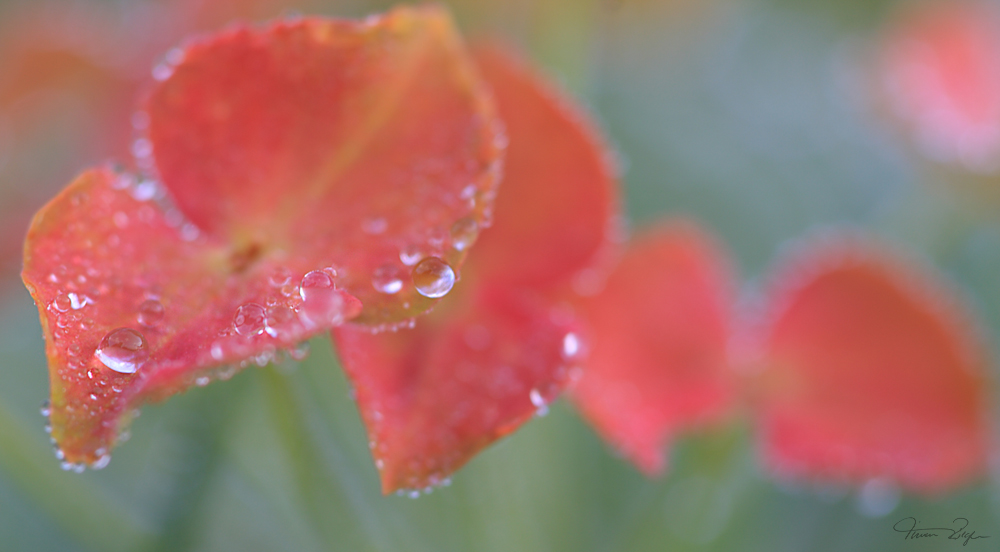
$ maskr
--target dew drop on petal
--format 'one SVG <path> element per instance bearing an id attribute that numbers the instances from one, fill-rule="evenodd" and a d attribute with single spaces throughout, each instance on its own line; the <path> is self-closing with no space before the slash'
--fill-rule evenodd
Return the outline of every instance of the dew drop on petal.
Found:
<path id="1" fill-rule="evenodd" d="M 207 376 L 200 376 L 195 379 L 195 384 L 199 387 L 203 387 L 207 386 L 210 382 L 210 378 Z"/>
<path id="2" fill-rule="evenodd" d="M 385 265 L 375 270 L 373 274 L 372 283 L 375 290 L 385 294 L 395 294 L 402 290 L 405 273 L 398 267 L 391 265 Z"/>
<path id="3" fill-rule="evenodd" d="M 52 309 L 58 312 L 65 312 L 71 309 L 71 302 L 70 298 L 66 295 L 60 294 L 54 298 L 50 305 Z"/>
<path id="4" fill-rule="evenodd" d="M 51 405 L 50 401 L 46 400 L 41 404 L 40 412 L 43 417 L 49 417 L 51 413 Z"/>
<path id="5" fill-rule="evenodd" d="M 289 356 L 294 360 L 299 361 L 305 360 L 308 356 L 310 351 L 310 347 L 308 342 L 301 342 L 294 347 L 288 351 Z"/>
<path id="6" fill-rule="evenodd" d="M 90 468 L 94 470 L 99 470 L 103 469 L 109 465 L 111 458 L 110 454 L 104 452 L 93 462 L 90 464 Z"/>
<path id="7" fill-rule="evenodd" d="M 579 338 L 576 334 L 571 332 L 566 334 L 563 339 L 562 348 L 562 357 L 567 360 L 573 359 L 580 354 L 581 344 Z"/>
<path id="8" fill-rule="evenodd" d="M 155 327 L 161 322 L 165 314 L 164 306 L 157 299 L 149 299 L 140 304 L 137 316 L 137 320 L 140 325 L 147 327 Z"/>
<path id="9" fill-rule="evenodd" d="M 343 311 L 343 297 L 336 291 L 332 277 L 324 271 L 311 271 L 304 276 L 301 283 L 300 294 L 303 302 L 300 308 L 300 313 L 304 321 L 315 326 L 319 326 L 331 324 L 336 325 L 342 321 Z"/>
<path id="10" fill-rule="evenodd" d="M 234 328 L 239 335 L 246 336 L 255 336 L 260 334 L 264 331 L 266 314 L 264 307 L 255 303 L 249 303 L 238 308 L 234 316 L 233 323 Z"/>
<path id="11" fill-rule="evenodd" d="M 283 267 L 276 267 L 269 276 L 269 282 L 272 287 L 280 288 L 290 283 L 292 275 L 291 271 L 287 268 Z"/>
<path id="12" fill-rule="evenodd" d="M 529 393 L 529 398 L 532 404 L 536 409 L 536 415 L 540 417 L 545 416 L 548 412 L 548 407 L 541 393 L 536 389 L 532 389 Z"/>
<path id="13" fill-rule="evenodd" d="M 290 332 L 293 328 L 295 317 L 294 310 L 282 305 L 278 305 L 268 309 L 266 314 L 265 325 L 265 330 L 272 338 L 279 338 L 284 334 Z"/>
<path id="14" fill-rule="evenodd" d="M 117 372 L 127 374 L 135 373 L 148 358 L 149 352 L 146 342 L 142 334 L 130 328 L 119 328 L 107 334 L 102 340 L 95 353 L 98 359 L 107 367 Z"/>
<path id="15" fill-rule="evenodd" d="M 418 263 L 423 256 L 420 250 L 415 245 L 411 245 L 403 248 L 400 252 L 400 259 L 403 264 L 407 266 L 412 266 Z"/>
<path id="16" fill-rule="evenodd" d="M 421 295 L 431 298 L 439 298 L 445 296 L 453 288 L 456 278 L 454 271 L 447 263 L 436 257 L 428 257 L 415 266 L 412 273 L 412 279 L 417 290 Z"/>
<path id="17" fill-rule="evenodd" d="M 454 223 L 451 229 L 451 239 L 452 247 L 457 250 L 462 251 L 473 245 L 478 237 L 479 227 L 475 219 L 467 217 L 459 220 Z"/>

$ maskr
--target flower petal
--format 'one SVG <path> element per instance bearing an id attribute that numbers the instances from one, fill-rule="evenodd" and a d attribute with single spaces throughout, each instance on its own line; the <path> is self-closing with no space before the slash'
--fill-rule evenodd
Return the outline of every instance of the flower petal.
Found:
<path id="1" fill-rule="evenodd" d="M 573 328 L 569 323 L 555 320 L 545 302 L 524 294 L 495 291 L 482 294 L 458 306 L 459 311 L 436 312 L 420 319 L 414 329 L 374 335 L 362 327 L 346 326 L 333 330 L 341 358 L 354 387 L 385 493 L 403 489 L 419 489 L 440 484 L 481 449 L 517 428 L 556 397 L 569 378 L 569 360 L 563 357 L 563 343 Z"/>
<path id="2" fill-rule="evenodd" d="M 148 102 L 149 142 L 140 142 L 140 165 L 154 165 L 185 216 L 206 233 L 234 244 L 234 254 L 247 254 L 252 260 L 288 254 L 327 261 L 340 269 L 340 285 L 366 305 L 360 321 L 373 324 L 403 320 L 425 311 L 436 301 L 418 293 L 400 256 L 410 250 L 441 258 L 457 271 L 467 250 L 450 247 L 448 232 L 460 220 L 482 226 L 484 210 L 490 207 L 499 170 L 501 135 L 492 103 L 446 13 L 441 8 L 401 8 L 360 22 L 310 19 L 275 24 L 262 30 L 240 27 L 173 52 Z M 402 289 L 372 284 L 375 271 L 402 274 Z"/>
<path id="3" fill-rule="evenodd" d="M 503 191 L 496 199 L 496 213 L 500 224 L 483 232 L 469 266 L 495 285 L 534 286 L 565 285 L 568 278 L 603 261 L 602 257 L 615 250 L 619 209 L 618 186 L 608 151 L 595 128 L 579 111 L 551 86 L 499 45 L 477 47 L 474 57 L 493 91 L 510 140 L 506 158 Z"/>
<path id="4" fill-rule="evenodd" d="M 690 223 L 672 223 L 653 228 L 635 240 L 599 295 L 581 301 L 580 308 L 588 325 L 588 353 L 581 380 L 574 385 L 571 396 L 584 415 L 610 444 L 631 459 L 646 474 L 662 473 L 665 465 L 664 447 L 676 432 L 719 417 L 728 409 L 733 398 L 733 383 L 728 370 L 726 351 L 730 333 L 730 276 L 723 253 L 705 233 Z"/>
<path id="5" fill-rule="evenodd" d="M 28 235 L 23 277 L 39 308 L 47 345 L 52 393 L 51 412 L 52 435 L 68 463 L 101 463 L 137 406 L 146 401 L 165 398 L 195 384 L 204 385 L 210 378 L 231 376 L 237 367 L 219 368 L 227 364 L 267 363 L 277 350 L 290 348 L 307 338 L 357 315 L 361 308 L 356 299 L 332 287 L 333 280 L 325 273 L 312 273 L 312 287 L 296 285 L 313 266 L 293 263 L 261 263 L 235 274 L 225 254 L 226 247 L 175 223 L 174 212 L 135 197 L 138 187 L 125 188 L 131 177 L 106 170 L 87 171 L 36 215 Z"/>
<path id="6" fill-rule="evenodd" d="M 895 259 L 895 253 L 856 240 L 846 240 L 842 243 L 809 244 L 810 253 L 795 258 L 779 272 L 779 285 L 771 300 L 772 315 L 764 340 L 765 367 L 760 411 L 764 433 L 764 453 L 771 467 L 786 474 L 861 481 L 871 477 L 888 477 L 907 487 L 925 491 L 939 490 L 962 482 L 984 470 L 987 446 L 984 349 L 974 339 L 974 326 L 963 319 L 954 297 L 921 270 Z"/>
<path id="7" fill-rule="evenodd" d="M 616 243 L 609 235 L 617 206 L 617 185 L 593 131 L 574 110 L 520 63 L 493 47 L 479 50 L 476 57 L 493 89 L 510 137 L 505 180 L 497 199 L 496 224 L 481 234 L 454 295 L 415 323 L 415 329 L 376 335 L 350 325 L 333 331 L 344 366 L 356 387 L 358 403 L 370 435 L 385 492 L 405 488 L 420 488 L 439 483 L 485 446 L 517 428 L 564 389 L 578 352 L 575 316 L 556 299 L 566 293 L 574 276 L 604 259 Z M 469 244 L 467 227 L 452 228 L 452 244 Z"/>

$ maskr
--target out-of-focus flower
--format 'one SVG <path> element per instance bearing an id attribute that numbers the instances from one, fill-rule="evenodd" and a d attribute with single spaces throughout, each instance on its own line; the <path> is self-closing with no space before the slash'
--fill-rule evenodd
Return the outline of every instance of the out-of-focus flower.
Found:
<path id="1" fill-rule="evenodd" d="M 662 470 L 664 444 L 678 431 L 716 420 L 739 405 L 759 422 L 761 452 L 768 467 L 782 477 L 860 484 L 878 477 L 917 492 L 937 492 L 957 486 L 984 473 L 989 446 L 985 350 L 959 301 L 923 268 L 901 261 L 893 250 L 854 237 L 809 241 L 777 271 L 761 325 L 732 325 L 729 321 L 728 276 L 718 250 L 698 232 L 684 226 L 656 230 L 635 241 L 601 293 L 583 302 L 591 333 L 591 352 L 573 398 L 606 439 L 649 474 Z"/>
<path id="2" fill-rule="evenodd" d="M 880 73 L 884 91 L 891 108 L 907 125 L 921 151 L 933 160 L 956 164 L 977 172 L 994 172 L 1000 168 L 1000 10 L 992 3 L 977 1 L 925 3 L 901 13 L 884 35 Z"/>

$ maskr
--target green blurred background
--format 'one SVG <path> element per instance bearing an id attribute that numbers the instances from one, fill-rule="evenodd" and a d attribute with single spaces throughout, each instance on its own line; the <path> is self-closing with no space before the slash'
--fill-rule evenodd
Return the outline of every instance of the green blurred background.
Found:
<path id="1" fill-rule="evenodd" d="M 744 419 L 676 442 L 667 476 L 650 481 L 612 453 L 564 401 L 476 458 L 453 478 L 453 484 L 416 499 L 381 495 L 360 419 L 328 340 L 314 340 L 310 357 L 300 364 L 247 370 L 235 377 L 146 408 L 106 470 L 79 475 L 59 470 L 38 410 L 49 391 L 38 314 L 17 276 L 17 250 L 29 215 L 87 165 L 127 154 L 129 108 L 161 52 L 192 30 L 216 28 L 237 15 L 259 20 L 289 13 L 359 16 L 391 6 L 391 2 L 189 0 L 132 2 L 0 0 L 0 244 L 15 252 L 0 276 L 0 551 L 603 551 L 828 551 L 947 550 L 962 544 L 941 539 L 906 541 L 891 526 L 908 515 L 928 524 L 945 524 L 962 515 L 987 539 L 970 542 L 966 550 L 992 550 L 1000 546 L 998 488 L 986 479 L 946 495 L 922 499 L 873 483 L 860 489 L 840 485 L 774 481 L 759 471 L 751 424 Z M 746 291 L 751 294 L 788 241 L 829 226 L 859 226 L 931 261 L 963 292 L 985 323 L 986 338 L 996 344 L 1000 325 L 1000 177 L 926 160 L 877 98 L 880 35 L 907 4 L 877 0 L 464 0 L 450 4 L 466 34 L 501 36 L 517 45 L 584 105 L 603 128 L 621 163 L 628 213 L 636 226 L 675 213 L 695 217 L 719 235 L 737 262 Z"/>

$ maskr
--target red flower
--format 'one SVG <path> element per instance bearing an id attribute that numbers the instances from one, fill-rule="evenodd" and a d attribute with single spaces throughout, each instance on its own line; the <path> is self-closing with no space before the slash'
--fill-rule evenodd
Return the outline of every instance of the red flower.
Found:
<path id="1" fill-rule="evenodd" d="M 499 169 L 501 133 L 491 100 L 446 16 L 439 8 L 401 9 L 360 22 L 309 19 L 275 24 L 263 29 L 239 27 L 172 51 L 139 118 L 149 134 L 134 146 L 138 165 L 159 177 L 97 169 L 86 172 L 36 215 L 27 239 L 23 277 L 40 309 L 50 366 L 52 434 L 68 465 L 84 462 L 101 465 L 135 406 L 232 373 L 220 365 L 268 361 L 275 353 L 352 318 L 369 325 L 396 324 L 426 310 L 448 291 L 468 250 L 446 235 L 449 228 L 467 228 L 463 239 L 474 240 L 492 206 Z M 399 256 L 415 248 L 425 257 L 415 268 L 406 267 Z"/>
<path id="2" fill-rule="evenodd" d="M 858 482 L 881 476 L 910 489 L 932 493 L 956 486 L 985 472 L 988 446 L 988 404 L 984 374 L 986 362 L 983 346 L 955 297 L 923 269 L 900 260 L 892 250 L 856 239 L 812 240 L 778 271 L 777 284 L 767 299 L 767 315 L 759 328 L 731 323 L 728 274 L 721 253 L 699 232 L 683 224 L 656 230 L 635 241 L 602 292 L 582 304 L 592 335 L 584 376 L 573 392 L 575 401 L 607 440 L 650 474 L 662 470 L 664 445 L 676 432 L 716 420 L 734 408 L 739 397 L 759 423 L 762 455 L 770 469 L 784 476 Z"/>
<path id="3" fill-rule="evenodd" d="M 333 332 L 344 367 L 353 383 L 385 492 L 437 485 L 478 451 L 518 427 L 550 403 L 572 378 L 583 345 L 574 314 L 565 300 L 575 279 L 586 283 L 613 249 L 618 200 L 616 184 L 604 150 L 586 121 L 533 73 L 496 48 L 480 48 L 475 59 L 494 92 L 510 140 L 504 182 L 496 203 L 496 224 L 481 234 L 455 293 L 410 329 L 373 335 L 365 328 L 348 324 Z M 469 226 L 454 226 L 452 239 L 470 246 Z"/>

